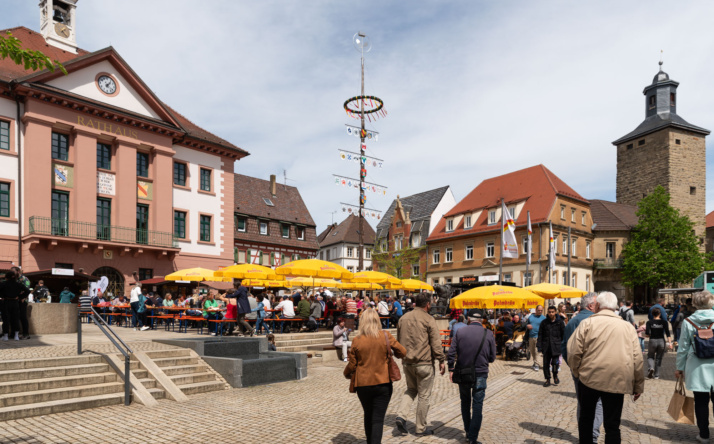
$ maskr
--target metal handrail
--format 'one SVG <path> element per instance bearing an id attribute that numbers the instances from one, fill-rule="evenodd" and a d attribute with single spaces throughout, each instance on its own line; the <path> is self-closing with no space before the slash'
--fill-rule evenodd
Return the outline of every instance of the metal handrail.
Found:
<path id="1" fill-rule="evenodd" d="M 124 357 L 125 364 L 124 379 L 124 394 L 125 398 L 124 403 L 126 407 L 131 404 L 131 385 L 130 378 L 131 374 L 130 363 L 130 358 L 133 353 L 131 349 L 114 331 L 94 308 L 90 306 L 92 319 L 99 328 L 121 353 Z M 78 316 L 78 354 L 82 354 L 81 334 L 82 330 L 81 313 Z M 98 318 L 100 322 L 96 322 Z"/>
<path id="2" fill-rule="evenodd" d="M 57 218 L 52 218 L 40 216 L 30 216 L 29 221 L 29 234 L 40 234 L 90 240 L 106 241 L 163 247 L 178 248 L 178 241 L 174 233 L 101 224 Z"/>

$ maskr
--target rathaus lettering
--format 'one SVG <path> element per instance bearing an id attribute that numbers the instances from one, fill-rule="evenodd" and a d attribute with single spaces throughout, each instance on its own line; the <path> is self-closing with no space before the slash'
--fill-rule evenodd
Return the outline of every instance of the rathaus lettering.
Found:
<path id="1" fill-rule="evenodd" d="M 80 125 L 91 128 L 107 132 L 113 134 L 138 139 L 138 135 L 136 130 L 130 129 L 117 125 L 116 126 L 109 123 L 91 119 L 92 118 L 86 118 L 82 116 L 78 116 L 77 123 Z"/>

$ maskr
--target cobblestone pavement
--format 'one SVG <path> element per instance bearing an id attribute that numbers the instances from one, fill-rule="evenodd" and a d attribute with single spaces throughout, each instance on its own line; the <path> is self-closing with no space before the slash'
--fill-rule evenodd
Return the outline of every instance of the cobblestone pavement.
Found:
<path id="1" fill-rule="evenodd" d="M 97 443 L 110 442 L 133 443 L 248 443 L 265 442 L 346 444 L 364 442 L 362 409 L 356 396 L 347 392 L 348 382 L 342 376 L 343 362 L 332 362 L 310 367 L 308 377 L 302 380 L 241 389 L 234 389 L 191 396 L 188 402 L 179 404 L 168 400 L 160 400 L 158 406 L 150 408 L 135 404 L 128 407 L 115 406 L 9 421 L 0 424 L 0 443 Z M 561 385 L 544 389 L 542 372 L 534 372 L 526 362 L 498 362 L 491 365 L 480 440 L 485 443 L 577 443 L 577 431 L 573 382 L 565 364 L 561 373 Z M 621 429 L 624 443 L 645 443 L 694 442 L 697 432 L 696 426 L 675 424 L 667 415 L 667 407 L 674 388 L 674 352 L 665 356 L 661 380 L 647 380 L 645 394 L 635 404 L 626 396 Z M 436 377 L 428 420 L 435 433 L 433 437 L 417 438 L 414 434 L 414 409 L 407 418 L 410 436 L 399 436 L 394 426 L 395 412 L 405 387 L 404 380 L 396 382 L 384 429 L 384 443 L 442 443 L 465 442 L 457 388 L 446 376 Z M 0 360 L 31 357 L 72 355 L 77 347 L 68 339 L 46 337 L 41 342 L 39 338 L 15 345 L 0 345 Z M 122 335 L 132 348 L 145 350 L 167 347 L 148 340 L 168 333 L 158 331 L 149 336 L 144 332 L 131 332 Z M 91 330 L 85 337 L 85 348 L 100 352 L 112 351 L 112 347 Z"/>

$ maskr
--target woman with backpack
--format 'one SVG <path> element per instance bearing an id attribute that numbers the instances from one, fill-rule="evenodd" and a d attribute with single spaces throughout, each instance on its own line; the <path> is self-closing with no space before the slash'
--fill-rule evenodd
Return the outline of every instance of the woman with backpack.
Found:
<path id="1" fill-rule="evenodd" d="M 698 442 L 708 443 L 710 438 L 709 425 L 709 406 L 710 400 L 714 403 L 714 339 L 711 328 L 714 323 L 714 295 L 706 291 L 701 291 L 693 294 L 693 305 L 697 310 L 682 323 L 676 362 L 676 378 L 685 378 L 686 388 L 694 393 L 695 411 L 696 422 L 699 429 Z"/>

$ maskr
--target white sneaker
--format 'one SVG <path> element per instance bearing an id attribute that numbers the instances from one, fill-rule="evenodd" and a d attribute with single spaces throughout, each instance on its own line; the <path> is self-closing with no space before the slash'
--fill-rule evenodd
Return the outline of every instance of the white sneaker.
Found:
<path id="1" fill-rule="evenodd" d="M 218 335 L 214 332 L 211 332 L 210 334 L 211 336 L 215 336 Z"/>
<path id="2" fill-rule="evenodd" d="M 144 326 L 139 330 L 144 331 L 150 329 L 150 327 L 148 326 Z"/>
<path id="3" fill-rule="evenodd" d="M 2 341 L 8 341 L 8 336 L 6 333 L 4 336 L 3 334 Z"/>
<path id="4" fill-rule="evenodd" d="M 138 331 L 138 328 L 136 327 L 133 328 L 134 331 Z"/>
<path id="5" fill-rule="evenodd" d="M 700 436 L 698 434 L 696 440 L 701 443 L 708 443 L 711 441 L 708 439 L 703 438 Z"/>
<path id="6" fill-rule="evenodd" d="M 15 341 L 19 341 L 20 340 L 19 335 L 16 331 L 14 338 Z"/>

